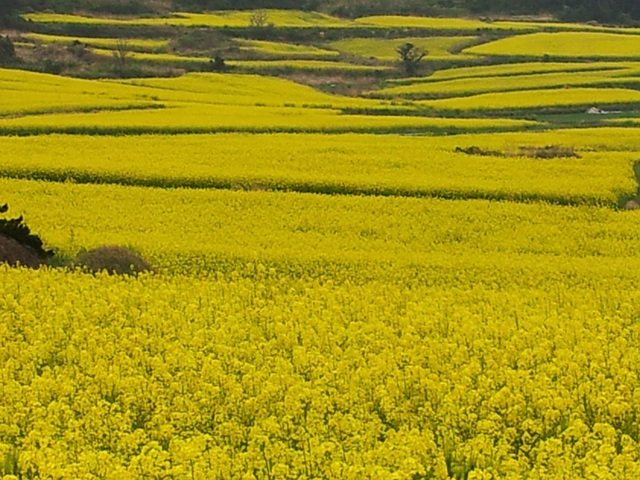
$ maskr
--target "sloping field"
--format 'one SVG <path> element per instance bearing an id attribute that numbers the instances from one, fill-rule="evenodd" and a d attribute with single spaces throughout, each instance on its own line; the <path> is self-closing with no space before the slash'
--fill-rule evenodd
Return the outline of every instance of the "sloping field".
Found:
<path id="1" fill-rule="evenodd" d="M 0 78 L 0 219 L 21 217 L 56 253 L 51 266 L 36 271 L 0 265 L 0 476 L 4 480 L 493 480 L 634 480 L 640 477 L 640 260 L 637 204 L 640 146 L 638 126 L 582 127 L 583 117 L 613 118 L 583 114 L 588 106 L 640 110 L 640 92 L 630 86 L 639 65 L 622 61 L 585 63 L 534 62 L 448 69 L 423 78 L 397 78 L 386 93 L 455 96 L 429 100 L 380 100 L 327 94 L 285 79 L 256 75 L 195 73 L 173 78 L 86 80 L 1 69 Z M 359 26 L 364 35 L 395 36 L 466 31 L 469 38 L 493 29 L 527 32 L 540 28 L 597 29 L 591 26 L 407 17 L 371 17 L 354 21 L 292 11 L 268 11 L 267 21 L 295 28 L 291 36 L 333 38 L 327 28 Z M 124 245 L 152 262 L 153 272 L 125 276 L 67 268 L 76 255 L 100 245 Z M 252 10 L 141 19 L 103 19 L 33 14 L 44 21 L 107 22 L 113 25 L 207 25 L 247 34 Z M 337 60 L 323 76 L 295 76 L 317 86 L 354 82 L 353 90 L 370 89 L 381 78 L 370 72 L 358 78 Z M 244 44 L 274 58 L 301 55 L 306 47 L 248 40 Z M 321 62 L 287 59 L 265 63 L 276 73 Z M 575 128 L 562 128 L 556 117 L 574 118 Z M 436 35 L 431 50 L 452 48 Z M 544 124 L 527 118 L 551 118 Z"/>
<path id="2" fill-rule="evenodd" d="M 22 15 L 27 20 L 42 23 L 64 23 L 104 25 L 133 25 L 156 26 L 167 25 L 189 27 L 250 27 L 251 16 L 256 12 L 252 11 L 219 11 L 207 13 L 193 13 L 177 12 L 168 17 L 123 19 L 49 13 L 34 13 Z M 316 12 L 306 12 L 290 10 L 268 10 L 267 21 L 278 27 L 340 27 L 350 24 L 348 22 Z"/>
<path id="3" fill-rule="evenodd" d="M 559 261 L 553 271 L 571 270 L 571 259 L 586 259 L 575 264 L 577 271 L 599 271 L 599 265 L 590 266 L 587 260 L 595 255 L 602 259 L 603 272 L 626 259 L 634 264 L 639 262 L 634 240 L 639 228 L 636 222 L 628 222 L 628 214 L 598 207 L 561 207 L 542 203 L 526 204 L 480 200 L 460 200 L 314 195 L 290 192 L 238 192 L 221 190 L 164 189 L 114 185 L 82 185 L 1 179 L 3 198 L 52 244 L 73 255 L 80 246 L 87 248 L 104 243 L 130 245 L 152 258 L 165 270 L 175 273 L 187 273 L 189 268 L 174 262 L 181 257 L 197 262 L 201 254 L 204 268 L 208 257 L 288 263 L 322 261 L 350 264 L 360 261 L 383 268 L 389 262 L 416 267 L 443 264 L 462 265 L 476 254 L 479 267 L 496 266 L 507 257 L 527 265 L 536 259 L 549 265 L 555 256 Z M 510 271 L 508 267 L 496 269 L 498 276 Z M 515 284 L 528 284 L 528 279 Z M 48 209 L 38 208 L 45 203 Z"/>
<path id="4" fill-rule="evenodd" d="M 627 70 L 640 68 L 640 63 L 634 62 L 606 62 L 588 63 L 554 62 L 523 62 L 515 63 L 449 68 L 435 71 L 426 77 L 415 77 L 390 79 L 385 82 L 392 85 L 402 85 L 435 81 L 475 78 L 527 75 L 546 73 L 597 72 L 608 72 L 618 71 L 623 74 Z"/>
<path id="5" fill-rule="evenodd" d="M 11 118 L 0 118 L 0 127 L 5 134 L 27 134 L 61 132 L 74 133 L 196 133 L 224 131 L 274 132 L 278 131 L 321 132 L 444 132 L 505 129 L 536 125 L 527 120 L 443 118 L 414 116 L 357 115 L 342 114 L 343 108 L 379 110 L 390 113 L 399 108 L 406 110 L 407 106 L 394 106 L 386 102 L 326 94 L 283 79 L 233 74 L 193 73 L 176 78 L 111 81 L 82 80 L 11 70 L 1 70 L 0 83 L 22 93 L 0 99 L 0 111 Z M 118 114 L 122 110 L 127 110 L 126 114 Z"/>
<path id="6" fill-rule="evenodd" d="M 368 16 L 355 19 L 354 23 L 362 25 L 382 27 L 392 27 L 415 28 L 439 30 L 463 31 L 470 32 L 481 30 L 501 29 L 502 27 L 496 24 L 473 19 L 453 18 L 443 18 L 425 17 L 382 15 L 380 16 Z M 526 30 L 531 28 L 528 26 L 521 26 L 512 23 L 503 28 L 509 30 Z"/>
<path id="7" fill-rule="evenodd" d="M 280 42 L 240 39 L 236 39 L 235 42 L 240 45 L 240 50 L 258 53 L 276 57 L 301 58 L 331 58 L 339 56 L 339 52 L 324 49 L 308 45 L 303 45 Z"/>
<path id="8" fill-rule="evenodd" d="M 640 58 L 640 36 L 617 33 L 564 32 L 557 33 L 534 33 L 506 38 L 464 49 L 464 53 L 480 55 L 488 55 L 538 57 L 548 55 L 554 58 Z"/>
<path id="9" fill-rule="evenodd" d="M 127 108 L 125 112 L 110 111 L 106 112 L 101 111 L 85 113 L 55 114 L 0 119 L 0 131 L 5 134 L 27 135 L 53 133 L 106 134 L 118 135 L 148 133 L 164 133 L 168 134 L 226 132 L 305 132 L 346 133 L 351 132 L 380 133 L 449 133 L 475 131 L 490 131 L 511 130 L 539 125 L 535 121 L 508 119 L 452 118 L 398 115 L 360 115 L 342 114 L 338 111 L 328 108 L 270 107 L 259 105 L 252 106 L 235 105 L 172 104 L 162 108 Z"/>
<path id="10" fill-rule="evenodd" d="M 633 108 L 640 106 L 640 92 L 636 90 L 619 88 L 560 88 L 562 89 L 533 90 L 480 94 L 471 96 L 432 100 L 426 100 L 419 102 L 423 106 L 444 111 L 455 110 L 463 111 L 480 110 L 488 111 L 497 110 L 522 109 L 536 109 L 540 111 L 544 109 L 557 108 L 585 109 L 594 105 Z"/>
<path id="11" fill-rule="evenodd" d="M 228 65 L 250 72 L 263 72 L 268 73 L 281 70 L 287 70 L 296 72 L 313 71 L 319 71 L 339 73 L 352 72 L 366 72 L 372 74 L 393 70 L 393 67 L 376 65 L 377 66 L 354 64 L 345 62 L 314 60 L 252 60 L 243 61 L 241 60 L 232 60 L 227 62 Z"/>
<path id="12" fill-rule="evenodd" d="M 632 171 L 633 156 L 626 152 L 585 152 L 581 158 L 539 159 L 510 154 L 506 157 L 473 155 L 455 152 L 455 142 L 437 139 L 358 135 L 271 135 L 156 136 L 128 137 L 43 136 L 33 138 L 4 138 L 0 143 L 5 154 L 0 161 L 0 175 L 79 182 L 135 184 L 168 187 L 185 186 L 203 188 L 253 188 L 304 191 L 322 193 L 401 195 L 406 196 L 438 196 L 448 198 L 486 198 L 520 200 L 544 200 L 558 203 L 618 205 L 619 199 L 633 197 L 636 187 Z M 534 146 L 553 139 L 540 134 Z M 456 146 L 467 147 L 466 142 Z"/>
<path id="13" fill-rule="evenodd" d="M 279 70 L 310 71 L 326 71 L 331 70 L 335 72 L 380 72 L 392 69 L 387 66 L 372 66 L 325 60 L 305 60 L 288 59 L 284 60 L 229 60 L 224 62 L 227 67 L 233 67 L 244 71 L 268 73 Z M 213 64 L 213 59 L 209 57 L 197 56 L 191 56 L 163 53 L 129 52 L 128 58 L 135 60 L 169 64 L 199 64 L 204 67 Z M 95 48 L 91 51 L 98 56 L 113 57 L 113 51 L 108 49 L 99 49 Z"/>
<path id="14" fill-rule="evenodd" d="M 517 75 L 472 77 L 450 80 L 434 81 L 389 87 L 373 92 L 376 96 L 389 97 L 397 96 L 416 97 L 446 97 L 494 92 L 505 92 L 527 90 L 578 87 L 628 87 L 632 88 L 640 86 L 640 70 L 636 68 L 627 70 L 615 70 L 572 72 L 523 74 Z M 477 80 L 482 77 L 482 81 Z"/>
<path id="15" fill-rule="evenodd" d="M 246 75 L 203 73 L 192 73 L 177 78 L 161 79 L 138 79 L 118 81 L 73 79 L 52 75 L 5 69 L 0 69 L 0 85 L 4 90 L 24 92 L 21 96 L 3 96 L 0 100 L 0 106 L 25 103 L 25 110 L 30 104 L 29 95 L 49 96 L 48 103 L 57 104 L 62 108 L 69 103 L 75 103 L 60 96 L 78 96 L 77 103 L 94 101 L 103 103 L 136 102 L 155 103 L 161 106 L 166 102 L 188 102 L 206 104 L 254 105 L 258 103 L 271 106 L 296 105 L 332 107 L 361 106 L 380 104 L 362 99 L 337 96 L 319 92 L 307 86 L 300 85 L 283 79 Z"/>
<path id="16" fill-rule="evenodd" d="M 24 37 L 38 42 L 47 43 L 57 43 L 67 45 L 74 44 L 75 41 L 91 47 L 113 49 L 117 48 L 122 39 L 112 38 L 99 38 L 91 37 L 71 36 L 53 35 L 34 33 L 25 33 Z M 169 40 L 138 38 L 128 38 L 124 40 L 127 49 L 152 52 L 164 50 L 169 46 Z"/>

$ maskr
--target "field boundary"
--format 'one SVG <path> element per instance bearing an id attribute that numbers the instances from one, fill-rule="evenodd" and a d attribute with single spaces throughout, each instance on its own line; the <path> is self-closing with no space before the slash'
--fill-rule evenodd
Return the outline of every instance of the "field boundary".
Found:
<path id="1" fill-rule="evenodd" d="M 373 186 L 332 183 L 319 183 L 261 179 L 257 178 L 233 178 L 225 179 L 212 177 L 195 179 L 191 178 L 147 177 L 137 177 L 108 173 L 97 173 L 67 170 L 59 171 L 37 169 L 33 170 L 5 169 L 0 171 L 0 178 L 63 183 L 131 186 L 164 189 L 195 189 L 199 190 L 214 189 L 220 190 L 290 192 L 325 195 L 387 197 L 428 198 L 436 198 L 448 200 L 479 200 L 502 201 L 521 203 L 543 203 L 562 206 L 593 206 L 613 208 L 621 208 L 625 203 L 634 198 L 634 195 L 622 195 L 614 202 L 603 201 L 601 197 L 585 195 L 560 195 L 529 192 L 520 193 L 496 192 L 476 190 L 425 188 L 413 188 L 390 186 Z"/>

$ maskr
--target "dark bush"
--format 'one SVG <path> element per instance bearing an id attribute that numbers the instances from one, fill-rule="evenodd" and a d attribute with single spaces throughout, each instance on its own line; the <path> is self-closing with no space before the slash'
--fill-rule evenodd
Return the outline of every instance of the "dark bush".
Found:
<path id="1" fill-rule="evenodd" d="M 13 219 L 0 219 L 0 263 L 7 263 L 14 266 L 19 265 L 35 268 L 46 263 L 49 258 L 53 255 L 53 252 L 44 248 L 42 240 L 37 235 L 33 234 L 21 216 Z M 9 207 L 5 204 L 0 206 L 0 213 L 6 213 Z"/>
<path id="2" fill-rule="evenodd" d="M 16 58 L 15 48 L 11 39 L 7 36 L 0 36 L 0 64 L 5 64 L 10 62 Z"/>

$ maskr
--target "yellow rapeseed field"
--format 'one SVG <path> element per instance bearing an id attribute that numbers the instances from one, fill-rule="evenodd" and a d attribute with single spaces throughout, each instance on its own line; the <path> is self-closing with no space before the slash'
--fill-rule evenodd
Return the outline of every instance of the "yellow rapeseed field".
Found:
<path id="1" fill-rule="evenodd" d="M 545 33 L 541 32 L 516 36 L 502 39 L 465 49 L 464 53 L 483 55 L 528 56 L 540 57 L 547 55 L 557 58 L 572 58 L 576 57 L 589 58 L 640 58 L 638 51 L 640 47 L 640 37 L 634 34 L 581 32 L 565 32 Z"/>
<path id="2" fill-rule="evenodd" d="M 586 108 L 596 105 L 603 107 L 610 105 L 618 106 L 622 105 L 631 106 L 640 105 L 640 92 L 630 88 L 562 88 L 539 90 L 528 90 L 480 94 L 476 95 L 423 101 L 419 102 L 422 106 L 440 110 L 458 110 L 462 111 L 475 110 L 535 109 L 537 111 L 547 108 L 577 107 Z"/>
<path id="3" fill-rule="evenodd" d="M 149 26 L 161 26 L 166 25 L 188 27 L 250 27 L 251 17 L 256 11 L 246 10 L 244 11 L 221 11 L 205 13 L 176 12 L 166 17 L 122 19 L 107 17 L 93 17 L 77 15 L 49 13 L 30 13 L 22 16 L 27 20 L 39 23 L 62 23 L 96 25 Z M 306 12 L 291 10 L 261 10 L 267 13 L 267 21 L 278 27 L 322 27 L 326 28 L 348 26 L 350 22 L 316 12 Z"/>
<path id="4" fill-rule="evenodd" d="M 626 213 L 600 208 L 474 201 L 314 196 L 285 193 L 169 190 L 2 180 L 2 193 L 48 240 L 68 250 L 105 242 L 128 243 L 155 260 L 161 273 L 125 278 L 51 270 L 33 271 L 0 268 L 3 294 L 0 300 L 1 363 L 0 444 L 4 473 L 61 478 L 138 478 L 166 476 L 177 478 L 327 478 L 411 479 L 419 475 L 435 478 L 584 478 L 590 475 L 631 479 L 637 475 L 638 295 L 634 287 L 640 260 L 635 245 L 639 229 Z"/>
<path id="5" fill-rule="evenodd" d="M 4 153 L 0 161 L 0 175 L 19 177 L 162 186 L 220 187 L 276 189 L 329 193 L 361 193 L 410 196 L 440 196 L 448 198 L 487 198 L 521 200 L 543 200 L 561 203 L 589 203 L 615 206 L 623 198 L 633 197 L 636 187 L 632 166 L 640 149 L 630 152 L 576 150 L 583 158 L 536 159 L 517 155 L 517 145 L 505 139 L 496 146 L 509 156 L 481 156 L 456 152 L 456 147 L 464 148 L 485 143 L 479 135 L 471 140 L 367 135 L 300 135 L 272 134 L 264 135 L 213 135 L 110 137 L 74 136 L 0 137 L 0 147 Z M 555 139 L 549 135 L 540 135 L 527 145 L 543 145 Z"/>
<path id="6" fill-rule="evenodd" d="M 79 42 L 85 45 L 93 47 L 115 49 L 122 40 L 114 38 L 102 38 L 75 36 L 71 36 L 53 35 L 37 33 L 27 33 L 22 36 L 28 39 L 47 44 L 49 43 L 72 44 L 75 42 Z M 166 49 L 169 44 L 169 40 L 163 40 L 140 38 L 127 38 L 125 46 L 129 49 L 137 51 L 161 51 Z"/>
<path id="7" fill-rule="evenodd" d="M 291 58 L 329 58 L 338 56 L 339 52 L 316 47 L 309 45 L 302 45 L 280 42 L 240 39 L 236 39 L 235 42 L 240 45 L 240 50 L 250 52 L 271 56 Z"/>
<path id="8" fill-rule="evenodd" d="M 615 86 L 624 88 L 625 86 L 634 87 L 638 84 L 638 69 L 630 69 L 626 70 L 613 70 L 573 72 L 559 72 L 493 76 L 481 76 L 482 81 L 478 81 L 478 77 L 459 78 L 451 80 L 433 81 L 388 87 L 374 92 L 376 95 L 385 97 L 402 96 L 416 97 L 425 96 L 438 96 L 443 97 L 491 92 L 502 92 L 539 89 L 578 87 L 595 87 L 602 86 L 611 87 Z M 539 93 L 544 96 L 544 91 Z"/>
<path id="9" fill-rule="evenodd" d="M 312 12 L 267 10 L 267 31 L 254 25 L 257 11 L 176 13 L 160 18 L 99 18 L 39 12 L 24 16 L 34 22 L 78 25 L 37 25 L 38 31 L 98 31 L 147 32 L 166 26 L 223 29 L 225 36 L 261 36 L 282 27 L 306 44 L 234 39 L 249 60 L 226 62 L 233 70 L 222 73 L 192 73 L 170 78 L 82 79 L 0 68 L 0 219 L 21 218 L 55 255 L 50 264 L 37 270 L 0 265 L 0 480 L 635 480 L 640 477 L 640 219 L 637 207 L 640 170 L 640 131 L 634 119 L 640 100 L 635 81 L 640 65 L 633 61 L 580 63 L 585 51 L 592 57 L 635 57 L 636 30 L 573 24 L 417 17 L 377 16 L 348 20 Z M 401 78 L 392 60 L 397 40 L 421 45 L 438 61 L 424 66 L 423 73 L 443 62 L 486 62 L 480 55 L 538 57 L 546 61 L 451 68 L 420 77 Z M 154 270 L 129 276 L 75 269 L 73 258 L 103 244 L 125 247 L 149 260 Z M 132 72 L 148 73 L 161 60 L 166 70 L 206 68 L 209 58 L 180 56 L 132 37 Z M 388 75 L 382 95 L 419 97 L 382 99 L 326 94 L 342 82 L 350 93 L 366 89 Z M 49 49 L 70 58 L 64 48 L 41 48 L 40 42 L 68 42 L 71 37 L 32 34 L 34 59 Z M 449 55 L 492 29 L 511 36 Z M 115 39 L 79 37 L 99 54 L 111 56 Z M 382 58 L 384 62 L 345 63 L 351 53 Z M 375 38 L 332 41 L 347 32 Z M 592 105 L 621 112 L 586 115 Z M 582 32 L 526 34 L 540 29 Z M 0 258 L 8 241 L 0 236 Z M 299 79 L 318 89 L 274 75 Z"/>

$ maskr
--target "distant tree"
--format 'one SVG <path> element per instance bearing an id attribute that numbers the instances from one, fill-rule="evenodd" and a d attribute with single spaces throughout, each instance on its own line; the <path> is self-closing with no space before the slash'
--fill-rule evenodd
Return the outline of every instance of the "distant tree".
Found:
<path id="1" fill-rule="evenodd" d="M 254 12 L 250 15 L 249 22 L 249 26 L 255 28 L 259 28 L 267 26 L 268 18 L 268 13 L 263 10 L 259 10 Z"/>
<path id="2" fill-rule="evenodd" d="M 15 48 L 11 40 L 8 36 L 4 36 L 4 37 L 0 35 L 0 65 L 10 62 L 16 58 Z"/>
<path id="3" fill-rule="evenodd" d="M 396 48 L 396 51 L 404 69 L 406 74 L 409 76 L 415 75 L 418 69 L 418 64 L 427 53 L 414 45 L 408 42 Z"/>
<path id="4" fill-rule="evenodd" d="M 131 51 L 129 43 L 127 39 L 117 39 L 116 46 L 113 52 L 114 59 L 116 60 L 116 66 L 121 72 L 125 69 L 129 59 Z"/>
<path id="5" fill-rule="evenodd" d="M 210 63 L 211 63 L 211 68 L 213 71 L 220 72 L 224 71 L 226 69 L 226 65 L 224 60 L 222 56 L 218 53 L 217 53 Z"/>

